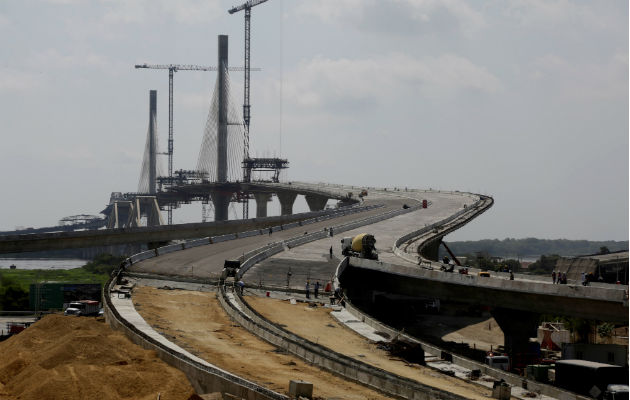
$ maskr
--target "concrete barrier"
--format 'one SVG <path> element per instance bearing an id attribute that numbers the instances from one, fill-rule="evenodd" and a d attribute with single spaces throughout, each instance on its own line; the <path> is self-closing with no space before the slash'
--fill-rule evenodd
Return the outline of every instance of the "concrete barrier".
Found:
<path id="1" fill-rule="evenodd" d="M 112 328 L 123 332 L 130 340 L 146 349 L 153 350 L 164 361 L 183 372 L 187 377 L 197 393 L 203 393 L 218 392 L 225 393 L 248 400 L 288 400 L 288 397 L 251 382 L 213 366 L 209 366 L 196 361 L 179 352 L 156 341 L 123 318 L 118 312 L 111 302 L 111 290 L 115 282 L 115 278 L 111 278 L 104 287 L 104 313 L 106 320 Z"/>
<path id="2" fill-rule="evenodd" d="M 222 287 L 217 297 L 228 314 L 238 323 L 264 340 L 293 354 L 308 362 L 316 365 L 335 374 L 339 375 L 383 393 L 406 399 L 417 400 L 442 399 L 466 399 L 461 396 L 425 385 L 411 379 L 405 378 L 354 359 L 304 339 L 268 321 L 245 303 L 236 295 L 238 306 L 234 305 L 227 297 Z M 240 310 L 247 309 L 247 314 Z"/>
<path id="3" fill-rule="evenodd" d="M 171 244 L 173 245 L 163 246 L 158 248 L 157 251 L 157 256 L 162 255 L 177 251 L 185 249 L 184 244 Z"/>
<path id="4" fill-rule="evenodd" d="M 185 242 L 184 244 L 184 248 L 191 248 L 205 245 L 210 244 L 209 239 L 210 238 L 203 238 L 199 239 L 191 240 Z"/>
<path id="5" fill-rule="evenodd" d="M 452 359 L 451 362 L 454 364 L 470 370 L 476 369 L 498 380 L 502 379 L 509 384 L 513 386 L 522 387 L 524 383 L 529 391 L 564 400 L 585 400 L 586 398 L 560 389 L 553 386 L 526 379 L 521 376 L 498 369 L 492 368 L 487 365 L 452 353 L 448 353 Z M 371 317 L 355 307 L 347 300 L 345 309 L 350 312 L 356 319 L 362 321 L 376 330 L 387 333 L 392 337 L 401 337 L 408 341 L 420 345 L 425 352 L 439 358 L 445 353 L 442 349 L 403 333 Z"/>

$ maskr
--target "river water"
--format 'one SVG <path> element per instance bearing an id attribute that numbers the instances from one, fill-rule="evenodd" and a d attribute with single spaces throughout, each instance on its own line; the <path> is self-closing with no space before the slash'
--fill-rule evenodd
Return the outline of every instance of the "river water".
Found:
<path id="1" fill-rule="evenodd" d="M 81 267 L 90 261 L 86 260 L 76 259 L 37 259 L 15 258 L 0 258 L 0 269 L 9 269 L 11 265 L 15 265 L 17 269 L 27 269 L 31 270 L 38 269 L 72 269 Z"/>

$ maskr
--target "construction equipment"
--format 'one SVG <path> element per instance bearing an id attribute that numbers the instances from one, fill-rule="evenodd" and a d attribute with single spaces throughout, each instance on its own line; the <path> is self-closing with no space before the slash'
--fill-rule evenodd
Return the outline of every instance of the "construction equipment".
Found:
<path id="1" fill-rule="evenodd" d="M 341 240 L 342 255 L 347 256 L 357 257 L 374 260 L 378 260 L 378 254 L 375 247 L 376 240 L 373 235 L 364 233 L 353 237 L 346 237 Z"/>
<path id="2" fill-rule="evenodd" d="M 233 14 L 242 10 L 244 10 L 245 20 L 245 37 L 244 41 L 245 45 L 244 63 L 244 93 L 243 116 L 245 127 L 246 138 L 249 139 L 250 107 L 250 42 L 251 8 L 267 1 L 268 0 L 250 0 L 240 5 L 232 8 L 228 10 L 229 14 Z M 247 144 L 245 159 L 249 156 L 248 151 L 248 141 Z"/>
<path id="3" fill-rule="evenodd" d="M 167 69 L 169 72 L 169 126 L 168 149 L 168 177 L 172 179 L 173 177 L 173 150 L 174 146 L 173 137 L 173 109 L 174 105 L 173 98 L 173 79 L 174 73 L 181 70 L 200 71 L 217 71 L 219 67 L 209 66 L 171 64 L 144 64 L 135 64 L 135 69 Z M 172 225 L 172 206 L 168 205 L 168 225 Z M 227 69 L 233 71 L 242 71 L 244 67 L 231 67 Z"/>
<path id="4" fill-rule="evenodd" d="M 84 316 L 99 315 L 100 306 L 99 302 L 94 300 L 80 300 L 71 302 L 66 310 L 65 309 L 64 315 Z"/>
<path id="5" fill-rule="evenodd" d="M 249 136 L 250 112 L 250 44 L 251 8 L 268 0 L 250 0 L 238 6 L 233 7 L 227 11 L 231 14 L 244 10 L 245 23 L 244 24 L 244 92 L 243 115 L 245 144 L 244 149 L 244 162 L 250 159 L 249 154 Z M 243 201 L 243 218 L 247 220 L 249 211 L 248 200 Z M 245 169 L 244 174 L 248 180 L 251 170 Z"/>

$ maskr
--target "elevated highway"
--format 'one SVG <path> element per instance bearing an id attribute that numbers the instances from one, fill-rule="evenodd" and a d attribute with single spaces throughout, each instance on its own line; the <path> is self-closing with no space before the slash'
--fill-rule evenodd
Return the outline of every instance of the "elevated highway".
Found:
<path id="1" fill-rule="evenodd" d="M 305 220 L 315 217 L 334 214 L 336 210 L 325 210 L 324 208 L 328 199 L 342 200 L 347 206 L 357 202 L 361 189 L 332 186 L 324 188 L 313 185 L 259 183 L 255 184 L 236 183 L 234 184 L 216 184 L 190 185 L 180 189 L 192 197 L 209 196 L 211 191 L 221 189 L 221 185 L 225 186 L 224 190 L 248 190 L 261 195 L 256 218 L 244 220 L 217 221 L 205 223 L 193 223 L 148 227 L 132 227 L 112 229 L 85 230 L 69 232 L 35 233 L 0 236 L 0 254 L 101 246 L 106 246 L 135 243 L 159 245 L 170 241 L 197 238 L 243 232 Z M 278 194 L 282 207 L 282 215 L 268 218 L 266 208 L 272 192 Z M 298 195 L 304 195 L 312 212 L 294 214 L 292 213 L 293 203 Z"/>
<path id="2" fill-rule="evenodd" d="M 241 271 L 247 283 L 260 282 L 260 276 L 266 277 L 264 283 L 276 287 L 285 284 L 301 289 L 306 279 L 328 279 L 333 275 L 337 265 L 340 232 L 344 236 L 369 231 L 377 237 L 377 246 L 380 250 L 381 262 L 369 263 L 362 260 L 350 263 L 338 277 L 342 285 L 359 304 L 376 291 L 388 291 L 413 295 L 445 296 L 449 300 L 482 302 L 496 300 L 492 305 L 499 315 L 507 304 L 504 299 L 490 294 L 482 296 L 483 290 L 504 290 L 505 297 L 522 295 L 514 285 L 538 295 L 529 282 L 490 278 L 486 281 L 470 278 L 463 278 L 428 268 L 432 266 L 431 260 L 419 257 L 411 243 L 436 246 L 439 237 L 466 223 L 493 205 L 491 199 L 466 193 L 453 192 L 443 193 L 431 191 L 371 191 L 367 203 L 384 207 L 283 230 L 274 230 L 273 235 L 261 235 L 178 251 L 134 263 L 126 269 L 131 272 L 203 279 L 216 277 L 221 270 L 225 259 L 243 256 L 250 257 L 253 248 L 261 248 L 264 254 L 249 264 Z M 514 306 L 511 317 L 498 315 L 497 319 L 506 333 L 506 344 L 512 345 L 520 340 L 520 335 L 513 335 L 511 327 L 522 322 L 520 311 L 531 313 Z M 356 229 L 352 223 L 358 219 L 401 210 L 404 204 L 412 207 L 406 212 Z M 583 300 L 596 303 L 610 297 L 619 298 L 620 291 L 604 291 L 598 294 L 584 287 Z M 447 288 L 456 279 L 468 279 L 467 291 Z M 558 293 L 569 308 L 574 298 L 567 293 Z M 305 237 L 313 235 L 313 242 L 297 246 L 301 235 Z M 420 199 L 429 199 L 429 209 L 416 208 Z M 621 307 L 627 315 L 627 294 L 621 294 Z M 558 286 L 539 283 L 547 291 L 554 291 Z M 270 258 L 265 249 L 274 247 L 276 255 Z M 286 278 L 288 267 L 295 278 L 289 283 Z M 331 227 L 335 227 L 333 237 L 324 234 Z M 377 278 L 371 279 L 371 273 L 384 274 Z M 329 252 L 332 246 L 333 252 L 332 260 Z"/>

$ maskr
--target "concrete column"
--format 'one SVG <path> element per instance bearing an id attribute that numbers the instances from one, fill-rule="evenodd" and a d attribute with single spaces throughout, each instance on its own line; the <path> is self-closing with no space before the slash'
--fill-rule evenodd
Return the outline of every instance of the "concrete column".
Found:
<path id="1" fill-rule="evenodd" d="M 225 221 L 229 220 L 228 209 L 231 197 L 231 194 L 221 193 L 211 193 L 211 198 L 213 203 L 214 209 L 214 221 Z"/>
<path id="2" fill-rule="evenodd" d="M 504 346 L 508 354 L 512 356 L 519 353 L 528 353 L 529 342 L 529 338 L 536 337 L 539 318 L 539 314 L 533 312 L 502 308 L 493 308 L 491 312 L 493 317 L 497 322 L 504 334 Z"/>
<path id="3" fill-rule="evenodd" d="M 149 127 L 149 194 L 156 194 L 156 166 L 157 152 L 156 129 L 157 90 L 150 90 L 150 104 Z"/>
<path id="4" fill-rule="evenodd" d="M 292 210 L 293 204 L 298 194 L 294 192 L 278 192 L 277 195 L 280 202 L 281 208 L 281 215 L 292 215 Z"/>
<path id="5" fill-rule="evenodd" d="M 253 193 L 256 201 L 256 218 L 267 217 L 267 204 L 271 199 L 272 196 L 271 193 Z"/>
<path id="6" fill-rule="evenodd" d="M 228 97 L 226 81 L 226 70 L 228 67 L 228 35 L 218 35 L 218 118 L 217 143 L 217 182 L 227 182 L 228 169 L 227 150 L 227 123 Z"/>
<path id="7" fill-rule="evenodd" d="M 435 240 L 422 247 L 421 252 L 420 250 L 420 255 L 425 258 L 434 261 L 438 261 L 439 255 L 439 248 L 442 237 L 434 239 Z"/>
<path id="8" fill-rule="evenodd" d="M 319 211 L 324 209 L 328 201 L 328 198 L 324 196 L 312 195 L 305 195 L 305 199 L 309 207 L 310 211 Z"/>

